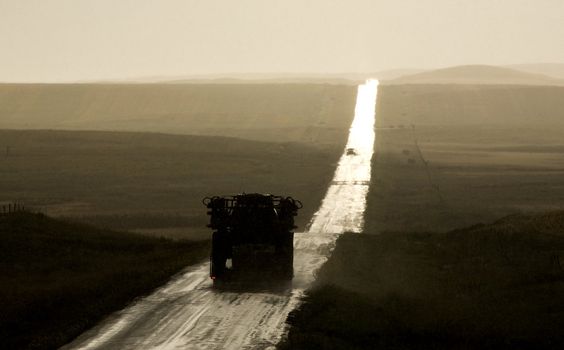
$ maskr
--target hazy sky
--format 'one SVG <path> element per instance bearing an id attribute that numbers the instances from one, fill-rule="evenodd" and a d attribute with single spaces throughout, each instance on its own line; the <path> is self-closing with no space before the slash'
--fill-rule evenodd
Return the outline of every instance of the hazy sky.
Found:
<path id="1" fill-rule="evenodd" d="M 59 81 L 143 77 L 148 76 L 184 76 L 198 74 L 237 72 L 362 72 L 402 68 L 429 68 L 471 63 L 500 64 L 543 62 L 564 62 L 564 0 L 264 0 L 0 0 L 0 81 Z"/>

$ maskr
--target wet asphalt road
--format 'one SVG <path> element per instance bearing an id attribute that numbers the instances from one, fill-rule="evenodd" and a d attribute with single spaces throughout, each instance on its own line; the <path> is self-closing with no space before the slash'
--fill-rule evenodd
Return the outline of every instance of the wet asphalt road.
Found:
<path id="1" fill-rule="evenodd" d="M 255 292 L 229 292 L 214 290 L 209 275 L 209 263 L 189 268 L 152 294 L 135 302 L 123 310 L 114 314 L 97 326 L 82 335 L 63 349 L 272 349 L 285 333 L 285 321 L 289 312 L 297 306 L 304 291 L 313 280 L 314 274 L 328 258 L 340 233 L 349 231 L 358 232 L 362 231 L 366 196 L 370 185 L 371 165 L 375 136 L 374 131 L 375 108 L 378 85 L 376 80 L 370 80 L 358 87 L 358 92 L 354 119 L 350 129 L 348 142 L 340 160 L 333 179 L 320 208 L 311 221 L 307 232 L 295 234 L 294 280 L 288 285 L 274 286 Z"/>

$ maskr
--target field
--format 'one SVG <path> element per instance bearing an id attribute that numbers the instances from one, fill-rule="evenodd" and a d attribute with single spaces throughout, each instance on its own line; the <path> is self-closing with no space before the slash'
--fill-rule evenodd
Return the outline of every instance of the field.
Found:
<path id="1" fill-rule="evenodd" d="M 424 343 L 431 348 L 503 348 L 556 347 L 564 342 L 558 332 L 564 324 L 564 309 L 560 297 L 564 279 L 559 259 L 564 251 L 563 231 L 564 185 L 564 88 L 555 86 L 467 85 L 420 85 L 381 85 L 379 94 L 375 151 L 364 235 L 343 235 L 334 253 L 302 307 L 288 318 L 293 330 L 281 348 L 374 348 L 411 348 Z M 318 207 L 343 150 L 354 107 L 355 87 L 314 84 L 193 85 L 183 84 L 124 85 L 37 86 L 1 85 L 0 94 L 11 102 L 2 106 L 0 140 L 3 151 L 0 189 L 4 201 L 19 200 L 50 215 L 72 219 L 114 229 L 139 231 L 145 234 L 197 240 L 209 238 L 202 197 L 215 194 L 266 192 L 293 196 L 305 202 L 297 223 L 302 229 Z M 30 126 L 66 130 L 28 130 Z"/>
<path id="2" fill-rule="evenodd" d="M 4 349 L 52 349 L 63 345 L 98 322 L 109 313 L 121 308 L 136 297 L 150 292 L 187 266 L 202 261 L 208 254 L 209 242 L 174 241 L 100 229 L 80 224 L 56 220 L 43 215 L 23 212 L 0 216 L 0 250 L 2 254 L 0 260 L 0 337 Z"/>
<path id="3" fill-rule="evenodd" d="M 292 327 L 288 339 L 281 345 L 281 349 L 482 349 L 560 349 L 564 344 L 561 330 L 564 325 L 564 271 L 560 263 L 560 257 L 564 252 L 564 211 L 530 216 L 510 216 L 489 225 L 482 225 L 444 233 L 392 233 L 377 235 L 346 234 L 338 240 L 337 247 L 328 263 L 322 267 L 315 286 L 309 293 L 301 307 L 289 315 L 288 322 Z"/>
<path id="4" fill-rule="evenodd" d="M 177 238 L 204 239 L 210 236 L 205 226 L 207 219 L 201 200 L 204 196 L 256 192 L 290 195 L 303 201 L 304 205 L 297 222 L 303 228 L 320 203 L 346 141 L 347 131 L 354 112 L 355 87 L 317 84 L 226 84 L 199 85 L 195 84 L 93 85 L 11 85 L 0 85 L 0 95 L 7 103 L 0 105 L 0 127 L 26 129 L 30 128 L 112 130 L 125 130 L 130 132 L 41 130 L 0 130 L 1 163 L 0 184 L 1 201 L 19 200 L 50 215 L 75 219 L 100 226 Z M 177 135 L 153 133 L 171 132 Z"/>
<path id="5" fill-rule="evenodd" d="M 377 114 L 376 144 L 364 234 L 346 234 L 339 239 L 334 253 L 318 274 L 316 285 L 309 291 L 303 305 L 287 318 L 292 330 L 280 349 L 416 349 L 560 349 L 564 344 L 561 330 L 564 325 L 564 275 L 560 260 L 564 250 L 564 165 L 563 89 L 558 87 L 412 85 L 381 86 Z"/>
<path id="6" fill-rule="evenodd" d="M 289 195 L 302 200 L 306 206 L 298 218 L 300 227 L 304 227 L 323 196 L 341 148 L 337 146 L 324 148 L 288 143 L 270 143 L 247 141 L 233 138 L 130 133 L 46 131 L 0 131 L 0 139 L 10 145 L 10 155 L 2 157 L 3 170 L 0 174 L 0 191 L 6 199 L 19 200 L 50 215 L 73 218 L 99 225 L 120 229 L 132 229 L 155 230 L 167 227 L 163 232 L 182 236 L 182 231 L 172 231 L 167 228 L 183 228 L 185 237 L 195 238 L 210 235 L 205 228 L 207 216 L 201 201 L 204 196 L 248 192 L 260 192 Z"/>
<path id="7" fill-rule="evenodd" d="M 181 84 L 156 84 L 0 84 L 0 129 L 55 129 L 154 132 L 178 134 L 228 136 L 263 141 L 286 142 L 290 141 L 320 144 L 331 144 L 346 137 L 353 115 L 356 92 L 356 86 L 321 84 Z"/>
<path id="8" fill-rule="evenodd" d="M 0 216 L 0 249 L 4 252 L 0 261 L 2 276 L 0 337 L 7 348 L 54 348 L 66 343 L 105 316 L 167 281 L 171 275 L 209 255 L 209 237 L 206 210 L 201 201 L 204 196 L 255 192 L 279 194 L 300 199 L 304 204 L 296 223 L 303 229 L 319 205 L 346 141 L 347 129 L 353 116 L 356 88 L 327 85 L 230 85 L 148 84 L 144 85 L 1 85 L 0 128 L 1 165 L 0 178 L 0 206 L 16 200 L 49 216 L 25 213 Z M 154 238 L 119 232 L 124 230 L 173 239 Z"/>
<path id="9" fill-rule="evenodd" d="M 564 160 L 560 155 L 564 148 L 564 102 L 561 98 L 564 89 L 558 87 L 486 86 L 383 86 L 380 90 L 377 118 L 376 145 L 372 171 L 373 183 L 368 200 L 369 232 L 397 231 L 444 231 L 483 222 L 490 222 L 508 214 L 564 209 Z"/>
<path id="10" fill-rule="evenodd" d="M 171 275 L 209 255 L 209 237 L 206 210 L 201 201 L 204 196 L 257 192 L 292 196 L 302 201 L 304 206 L 296 221 L 302 230 L 320 204 L 346 140 L 347 129 L 353 117 L 355 86 L 271 84 L 267 85 L 205 85 L 173 84 L 115 85 L 1 85 L 0 128 L 0 164 L 0 206 L 16 200 L 49 216 L 25 213 L 0 216 L 0 241 L 2 278 L 0 336 L 6 348 L 53 348 L 64 344 L 110 313 L 167 281 Z M 120 232 L 125 230 L 174 239 L 154 238 Z M 99 229 L 72 221 L 96 225 Z"/>

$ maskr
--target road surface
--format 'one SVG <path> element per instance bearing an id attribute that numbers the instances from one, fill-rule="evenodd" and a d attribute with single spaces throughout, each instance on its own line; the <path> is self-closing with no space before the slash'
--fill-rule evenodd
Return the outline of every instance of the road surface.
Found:
<path id="1" fill-rule="evenodd" d="M 371 161 L 375 136 L 374 131 L 375 108 L 378 85 L 377 80 L 368 80 L 365 84 L 359 85 L 354 117 L 345 151 L 341 157 L 332 182 L 320 208 L 312 219 L 306 232 L 295 234 L 295 276 L 291 285 L 276 291 L 234 293 L 214 290 L 209 275 L 209 263 L 189 268 L 152 294 L 135 302 L 125 309 L 114 314 L 97 326 L 82 335 L 62 349 L 267 349 L 274 348 L 286 331 L 285 321 L 289 312 L 297 306 L 304 291 L 313 280 L 315 273 L 327 259 L 339 234 L 349 231 L 358 232 L 362 230 L 366 196 L 369 188 L 371 172 Z"/>

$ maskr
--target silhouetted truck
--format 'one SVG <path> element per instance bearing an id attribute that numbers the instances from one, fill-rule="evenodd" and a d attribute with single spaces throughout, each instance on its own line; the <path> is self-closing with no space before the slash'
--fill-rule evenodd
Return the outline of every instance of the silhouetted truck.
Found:
<path id="1" fill-rule="evenodd" d="M 293 241 L 295 225 L 294 218 L 302 206 L 301 202 L 290 197 L 284 197 L 267 194 L 252 193 L 227 196 L 205 197 L 203 203 L 208 209 L 210 220 L 208 226 L 213 230 L 212 241 L 210 276 L 215 282 L 230 280 L 254 280 L 275 279 L 290 280 L 293 276 Z"/>

